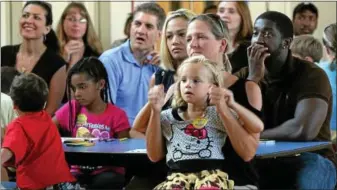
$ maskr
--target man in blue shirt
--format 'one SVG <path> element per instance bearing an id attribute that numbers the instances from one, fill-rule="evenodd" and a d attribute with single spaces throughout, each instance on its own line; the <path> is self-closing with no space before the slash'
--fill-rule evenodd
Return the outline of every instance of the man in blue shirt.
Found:
<path id="1" fill-rule="evenodd" d="M 130 31 L 130 39 L 118 47 L 108 50 L 101 55 L 99 59 L 103 62 L 108 74 L 111 94 L 113 103 L 124 110 L 127 114 L 131 126 L 135 118 L 141 108 L 146 104 L 147 100 L 150 79 L 157 69 L 157 66 L 159 62 L 159 54 L 153 50 L 157 41 L 160 39 L 161 31 L 166 16 L 164 11 L 157 3 L 143 3 L 136 8 Z"/>

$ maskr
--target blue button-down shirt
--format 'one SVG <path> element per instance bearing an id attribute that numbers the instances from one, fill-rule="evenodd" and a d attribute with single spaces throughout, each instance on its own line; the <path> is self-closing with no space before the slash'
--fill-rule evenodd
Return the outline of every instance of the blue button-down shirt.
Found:
<path id="1" fill-rule="evenodd" d="M 131 51 L 130 42 L 129 40 L 121 45 L 115 48 L 105 51 L 99 58 L 103 63 L 107 71 L 108 75 L 110 88 L 112 99 L 116 106 L 123 109 L 127 114 L 131 127 L 136 116 L 142 107 L 146 104 L 148 100 L 148 96 L 149 84 L 151 77 L 156 71 L 159 67 L 149 64 L 141 64 L 136 60 Z"/>

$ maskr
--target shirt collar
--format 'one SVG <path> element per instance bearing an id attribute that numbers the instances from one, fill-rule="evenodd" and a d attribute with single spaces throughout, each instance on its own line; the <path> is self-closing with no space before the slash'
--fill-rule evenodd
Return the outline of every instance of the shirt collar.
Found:
<path id="1" fill-rule="evenodd" d="M 131 53 L 131 49 L 130 40 L 128 40 L 121 45 L 122 52 L 122 56 L 123 60 L 129 63 L 134 64 L 138 66 L 141 66 L 135 58 L 132 52 Z"/>

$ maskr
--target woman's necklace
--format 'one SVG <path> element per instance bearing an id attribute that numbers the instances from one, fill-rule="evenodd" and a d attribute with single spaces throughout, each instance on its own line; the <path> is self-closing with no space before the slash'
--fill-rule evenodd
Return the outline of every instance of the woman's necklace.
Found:
<path id="1" fill-rule="evenodd" d="M 17 70 L 22 73 L 31 72 L 36 64 L 38 60 L 42 55 L 46 48 L 43 48 L 38 54 L 30 56 L 23 55 L 21 48 L 20 46 L 19 52 L 17 54 L 16 60 L 18 60 L 17 65 Z"/>

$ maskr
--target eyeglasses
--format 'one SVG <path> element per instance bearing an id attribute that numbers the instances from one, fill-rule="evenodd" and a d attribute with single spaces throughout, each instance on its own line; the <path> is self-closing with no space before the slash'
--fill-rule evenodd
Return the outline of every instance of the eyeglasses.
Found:
<path id="1" fill-rule="evenodd" d="M 221 29 L 221 31 L 224 35 L 225 33 L 225 28 L 223 24 L 223 22 L 219 16 L 217 14 L 207 13 L 208 14 L 204 14 L 207 16 L 217 23 L 218 23 Z"/>
<path id="2" fill-rule="evenodd" d="M 73 23 L 79 22 L 77 23 L 87 23 L 87 19 L 85 18 L 76 19 L 75 17 L 66 17 L 66 20 Z"/>

